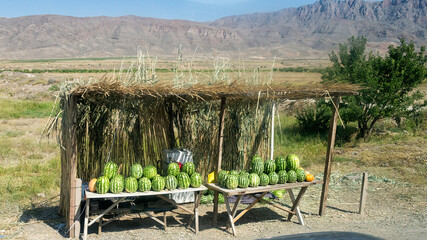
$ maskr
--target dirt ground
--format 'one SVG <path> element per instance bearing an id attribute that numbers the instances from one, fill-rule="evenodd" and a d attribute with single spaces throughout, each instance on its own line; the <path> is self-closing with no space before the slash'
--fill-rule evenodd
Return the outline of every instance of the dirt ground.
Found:
<path id="1" fill-rule="evenodd" d="M 370 176 L 369 181 L 366 214 L 362 215 L 358 214 L 360 193 L 360 174 L 345 174 L 335 171 L 332 175 L 327 208 L 324 216 L 318 216 L 321 185 L 310 187 L 303 198 L 300 206 L 306 225 L 299 225 L 296 217 L 286 222 L 287 213 L 266 204 L 259 204 L 236 222 L 237 237 L 232 236 L 231 232 L 224 230 L 227 223 L 226 209 L 224 204 L 220 204 L 220 214 L 217 228 L 212 226 L 213 205 L 209 204 L 200 206 L 200 232 L 196 236 L 192 228 L 188 228 L 178 222 L 187 222 L 190 216 L 180 211 L 168 213 L 168 228 L 166 232 L 161 225 L 147 217 L 140 218 L 137 214 L 128 215 L 103 227 L 103 234 L 97 235 L 97 224 L 92 225 L 89 229 L 88 239 L 265 239 L 276 237 L 290 239 L 375 239 L 370 237 L 376 237 L 384 239 L 423 239 L 427 233 L 427 201 L 426 186 L 419 186 L 393 181 L 375 176 Z M 8 238 L 29 239 L 63 239 L 65 235 L 65 226 L 61 217 L 56 214 L 58 208 L 54 207 L 45 207 L 35 208 L 24 212 L 20 218 L 19 229 L 10 235 L 2 234 Z M 281 199 L 272 200 L 289 208 L 290 201 L 287 194 Z M 326 238 L 322 238 L 312 233 L 327 232 Z M 239 212 L 247 205 L 240 205 Z M 367 235 L 353 235 L 358 233 Z M 292 236 L 304 233 L 305 235 Z"/>

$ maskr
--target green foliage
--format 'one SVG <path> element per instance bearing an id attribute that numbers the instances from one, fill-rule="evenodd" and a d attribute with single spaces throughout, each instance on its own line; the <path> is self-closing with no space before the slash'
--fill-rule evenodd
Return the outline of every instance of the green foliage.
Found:
<path id="1" fill-rule="evenodd" d="M 50 111 L 53 106 L 53 102 L 45 101 L 18 100 L 6 99 L 0 99 L 0 119 L 28 118 L 37 118 L 50 115 Z"/>
<path id="2" fill-rule="evenodd" d="M 414 88 L 421 84 L 425 78 L 426 70 L 427 57 L 424 53 L 426 47 L 421 47 L 419 52 L 416 51 L 413 43 L 408 44 L 402 39 L 399 46 L 389 46 L 388 53 L 383 57 L 372 53 L 365 54 L 365 48 L 367 40 L 363 37 L 351 37 L 347 44 L 340 44 L 338 53 L 332 52 L 330 56 L 333 66 L 327 68 L 322 76 L 323 82 L 347 82 L 361 85 L 360 95 L 356 96 L 351 96 L 343 98 L 343 104 L 340 112 L 341 116 L 345 122 L 353 121 L 357 121 L 360 135 L 366 141 L 374 126 L 378 120 L 388 117 L 409 116 L 419 111 L 427 102 L 418 102 L 425 96 L 419 91 L 413 93 Z"/>
<path id="3" fill-rule="evenodd" d="M 302 130 L 307 132 L 318 133 L 326 131 L 329 127 L 329 123 L 332 115 L 332 111 L 329 105 L 324 100 L 320 100 L 322 101 L 317 102 L 315 106 L 311 106 L 301 110 L 297 112 L 296 117 L 298 125 Z"/>

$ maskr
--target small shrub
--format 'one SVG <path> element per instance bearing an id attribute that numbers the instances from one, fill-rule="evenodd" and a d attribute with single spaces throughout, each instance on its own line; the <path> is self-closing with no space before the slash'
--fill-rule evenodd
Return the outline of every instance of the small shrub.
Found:
<path id="1" fill-rule="evenodd" d="M 332 112 L 330 108 L 327 103 L 323 100 L 318 102 L 315 106 L 311 106 L 304 109 L 298 112 L 297 113 L 296 117 L 299 127 L 305 131 L 315 133 L 323 132 L 329 128 L 329 122 L 332 115 Z"/>

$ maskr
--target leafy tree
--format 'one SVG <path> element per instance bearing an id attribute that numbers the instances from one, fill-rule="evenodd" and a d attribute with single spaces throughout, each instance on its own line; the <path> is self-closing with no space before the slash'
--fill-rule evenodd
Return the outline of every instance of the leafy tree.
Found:
<path id="1" fill-rule="evenodd" d="M 426 48 L 421 46 L 420 51 L 417 52 L 413 43 L 408 44 L 402 38 L 399 46 L 389 46 L 387 54 L 383 57 L 378 55 L 374 55 L 372 52 L 366 53 L 366 38 L 362 37 L 351 37 L 346 44 L 339 44 L 338 54 L 333 51 L 329 55 L 333 65 L 327 68 L 322 76 L 322 80 L 326 82 L 336 81 L 341 82 L 347 82 L 361 85 L 360 95 L 356 96 L 350 96 L 343 98 L 343 105 L 340 113 L 345 122 L 356 121 L 358 122 L 359 135 L 366 141 L 378 120 L 387 117 L 397 117 L 414 115 L 414 111 L 419 111 L 423 106 L 427 105 L 426 101 L 420 103 L 424 95 L 418 91 L 413 91 L 426 77 L 426 69 L 427 57 L 424 53 Z"/>

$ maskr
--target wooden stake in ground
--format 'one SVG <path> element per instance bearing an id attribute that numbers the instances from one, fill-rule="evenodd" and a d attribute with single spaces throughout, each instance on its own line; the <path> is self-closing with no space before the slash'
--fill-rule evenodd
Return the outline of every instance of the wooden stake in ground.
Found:
<path id="1" fill-rule="evenodd" d="M 219 120 L 219 124 L 218 145 L 218 155 L 217 164 L 215 172 L 215 178 L 217 181 L 218 177 L 218 174 L 221 169 L 222 156 L 223 148 L 223 141 L 224 123 L 224 119 L 226 103 L 226 98 L 222 96 L 221 101 L 220 111 Z M 213 225 L 216 226 L 217 222 L 218 208 L 218 204 L 219 192 L 215 190 L 214 195 L 214 206 Z"/>
<path id="2" fill-rule="evenodd" d="M 365 206 L 367 194 L 368 180 L 368 174 L 367 172 L 363 172 L 362 182 L 361 191 L 360 201 L 359 210 L 359 214 L 365 214 Z"/>
<path id="3" fill-rule="evenodd" d="M 326 204 L 329 186 L 331 170 L 331 165 L 334 148 L 335 143 L 337 123 L 339 106 L 340 98 L 339 96 L 335 97 L 334 96 L 333 103 L 334 103 L 333 112 L 331 119 L 329 130 L 328 139 L 328 144 L 324 173 L 324 181 L 322 189 L 320 205 L 319 211 L 319 215 L 322 216 L 324 213 L 326 208 Z"/>

